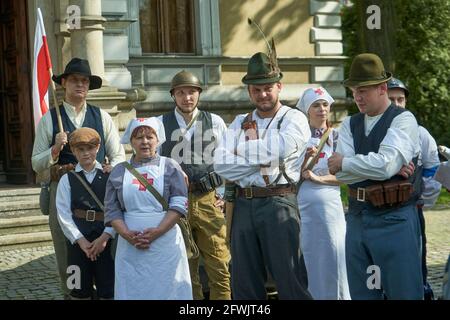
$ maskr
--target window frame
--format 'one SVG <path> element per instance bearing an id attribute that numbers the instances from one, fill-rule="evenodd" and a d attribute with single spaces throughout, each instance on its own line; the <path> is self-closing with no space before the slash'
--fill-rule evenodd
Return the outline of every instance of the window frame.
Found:
<path id="1" fill-rule="evenodd" d="M 183 56 L 187 57 L 198 56 L 221 56 L 222 52 L 221 48 L 219 14 L 219 0 L 193 0 L 193 17 L 194 30 L 193 37 L 195 40 L 195 46 L 194 53 L 143 53 L 141 45 L 140 36 L 139 9 L 139 0 L 127 0 L 128 8 L 129 18 L 134 21 L 128 29 L 130 57 L 140 57 Z"/>

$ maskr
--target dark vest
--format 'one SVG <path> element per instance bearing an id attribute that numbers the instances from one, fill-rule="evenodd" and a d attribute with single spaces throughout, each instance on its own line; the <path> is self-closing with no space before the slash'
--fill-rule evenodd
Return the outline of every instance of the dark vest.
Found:
<path id="1" fill-rule="evenodd" d="M 105 140 L 100 108 L 87 104 L 86 115 L 82 127 L 87 127 L 91 128 L 95 130 L 99 133 L 101 139 L 100 148 L 97 154 L 96 158 L 98 162 L 103 163 L 105 156 Z M 70 149 L 69 144 L 66 144 L 60 153 L 58 163 L 62 165 L 71 163 L 75 164 L 78 162 Z M 61 116 L 64 131 L 71 133 L 76 129 L 72 122 L 69 118 L 66 112 L 64 107 L 60 106 Z M 56 134 L 59 133 L 58 120 L 57 122 L 56 108 L 50 109 L 52 119 L 53 127 L 53 133 L 51 145 L 54 145 L 55 141 Z"/>
<path id="2" fill-rule="evenodd" d="M 69 182 L 71 189 L 71 210 L 77 209 L 88 210 L 103 211 L 98 205 L 78 179 L 72 173 L 68 173 Z M 86 179 L 83 171 L 77 173 L 87 183 L 100 201 L 104 204 L 104 200 L 106 188 L 106 184 L 109 177 L 109 173 L 103 173 L 102 170 L 97 170 L 97 173 L 91 184 Z M 79 229 L 85 236 L 93 231 L 102 232 L 104 226 L 102 221 L 91 222 L 87 222 L 82 219 L 73 219 Z"/>
<path id="3" fill-rule="evenodd" d="M 206 174 L 214 171 L 213 164 L 206 164 L 203 158 L 204 151 L 210 143 L 215 143 L 215 139 L 213 135 L 205 136 L 205 133 L 212 129 L 212 117 L 209 112 L 199 111 L 200 113 L 197 118 L 196 122 L 201 122 L 202 126 L 202 133 L 196 127 L 192 136 L 190 145 L 191 155 L 191 164 L 180 163 L 180 165 L 189 178 L 189 182 L 198 182 L 200 178 L 206 175 Z M 171 141 L 172 134 L 175 130 L 179 130 L 180 128 L 176 119 L 175 110 L 163 115 L 163 122 L 165 131 L 166 141 L 161 147 L 161 156 L 171 157 L 171 153 L 178 141 Z M 195 154 L 195 151 L 201 151 L 197 146 L 199 150 L 195 150 L 194 143 L 202 140 L 201 150 L 202 154 Z M 181 151 L 178 157 L 182 156 L 184 152 Z"/>
<path id="4" fill-rule="evenodd" d="M 360 113 L 353 115 L 350 120 L 350 127 L 353 137 L 355 154 L 359 154 L 366 155 L 370 152 L 378 153 L 380 145 L 386 134 L 394 118 L 407 110 L 397 107 L 394 105 L 390 105 L 379 120 L 375 125 L 368 136 L 365 135 L 364 118 L 364 114 Z M 413 161 L 416 167 L 415 173 L 408 179 L 414 186 L 414 192 L 413 197 L 416 197 L 420 192 L 421 186 L 421 169 L 417 165 L 417 157 L 413 159 Z M 371 185 L 378 184 L 390 181 L 404 180 L 405 179 L 397 175 L 395 175 L 387 180 L 383 181 L 367 180 L 357 183 L 348 186 L 355 189 L 359 187 L 363 188 Z"/>

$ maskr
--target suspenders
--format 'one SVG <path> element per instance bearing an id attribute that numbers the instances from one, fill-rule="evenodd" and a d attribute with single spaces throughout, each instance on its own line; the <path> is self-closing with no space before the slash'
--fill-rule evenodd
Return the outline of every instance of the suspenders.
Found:
<path id="1" fill-rule="evenodd" d="M 279 167 L 280 173 L 271 185 L 270 183 L 268 175 L 262 175 L 263 179 L 266 184 L 266 187 L 275 186 L 278 182 L 282 176 L 287 180 L 290 185 L 295 183 L 287 174 L 285 168 L 285 164 L 283 159 L 280 159 L 280 163 Z M 258 130 L 256 126 L 256 121 L 253 120 L 252 116 L 253 112 L 250 112 L 244 119 L 241 125 L 242 132 L 250 128 Z M 288 109 L 282 116 L 278 122 L 277 126 L 277 130 L 280 130 L 282 122 L 283 122 L 284 118 L 288 112 L 293 109 Z M 264 132 L 262 138 L 266 133 L 268 128 L 272 122 L 275 117 L 275 115 L 269 123 L 266 128 Z"/>

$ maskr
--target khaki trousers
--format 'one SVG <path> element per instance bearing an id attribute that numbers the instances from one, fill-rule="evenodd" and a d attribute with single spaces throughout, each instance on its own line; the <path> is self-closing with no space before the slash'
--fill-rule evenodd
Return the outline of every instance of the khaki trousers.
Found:
<path id="1" fill-rule="evenodd" d="M 230 278 L 229 266 L 230 258 L 230 253 L 225 241 L 226 233 L 226 228 L 224 215 L 219 208 L 213 207 L 216 200 L 215 191 L 199 195 L 193 193 L 189 193 L 189 209 L 188 218 L 192 231 L 193 237 L 199 249 L 200 255 L 204 262 L 204 267 L 208 277 L 208 283 L 210 290 L 210 300 L 227 300 L 231 299 Z M 199 275 L 199 258 L 194 259 L 190 259 L 189 262 L 194 299 L 199 300 L 203 299 L 203 293 Z"/>

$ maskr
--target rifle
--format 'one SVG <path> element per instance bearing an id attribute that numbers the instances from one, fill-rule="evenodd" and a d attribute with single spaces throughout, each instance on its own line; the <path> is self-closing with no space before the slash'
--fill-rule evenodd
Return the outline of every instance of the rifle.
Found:
<path id="1" fill-rule="evenodd" d="M 297 189 L 298 191 L 305 179 L 303 178 L 301 173 L 305 170 L 310 170 L 314 167 L 318 160 L 320 156 L 321 151 L 322 151 L 332 129 L 330 125 L 320 139 L 316 155 L 313 157 L 309 157 L 304 165 L 301 169 L 300 178 L 299 182 L 297 184 Z"/>

